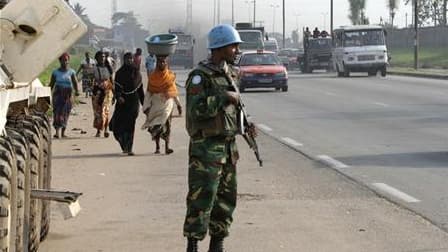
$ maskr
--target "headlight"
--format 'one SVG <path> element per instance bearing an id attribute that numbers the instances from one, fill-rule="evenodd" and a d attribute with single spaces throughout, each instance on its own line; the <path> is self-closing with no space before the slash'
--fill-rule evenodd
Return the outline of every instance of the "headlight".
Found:
<path id="1" fill-rule="evenodd" d="M 243 72 L 243 77 L 252 77 L 256 74 L 246 72 L 244 74 Z"/>
<path id="2" fill-rule="evenodd" d="M 274 77 L 286 77 L 286 72 L 282 71 L 284 72 L 279 72 L 274 74 Z"/>
<path id="3" fill-rule="evenodd" d="M 352 56 L 349 56 L 348 59 L 348 61 L 354 61 L 356 59 Z"/>

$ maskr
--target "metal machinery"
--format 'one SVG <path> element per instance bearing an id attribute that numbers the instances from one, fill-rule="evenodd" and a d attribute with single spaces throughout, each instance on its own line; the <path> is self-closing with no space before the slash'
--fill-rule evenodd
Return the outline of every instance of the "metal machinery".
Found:
<path id="1" fill-rule="evenodd" d="M 41 0 L 37 1 L 23 0 L 14 0 L 9 3 L 3 0 L 0 4 L 3 8 L 0 13 L 0 251 L 37 251 L 41 240 L 45 239 L 49 231 L 50 215 L 50 207 L 49 200 L 73 203 L 80 194 L 74 193 L 50 190 L 51 178 L 51 128 L 46 112 L 50 106 L 51 98 L 51 90 L 41 84 L 37 77 L 45 68 L 72 45 L 86 32 L 87 28 L 64 0 Z M 76 210 L 76 205 L 71 204 L 70 209 Z"/>

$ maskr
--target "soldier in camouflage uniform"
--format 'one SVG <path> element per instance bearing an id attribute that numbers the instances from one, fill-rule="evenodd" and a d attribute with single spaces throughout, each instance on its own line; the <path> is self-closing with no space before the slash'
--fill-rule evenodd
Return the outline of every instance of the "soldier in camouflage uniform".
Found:
<path id="1" fill-rule="evenodd" d="M 210 59 L 202 62 L 190 73 L 186 86 L 186 127 L 190 136 L 189 155 L 189 173 L 188 177 L 189 191 L 187 197 L 187 211 L 184 226 L 184 236 L 188 238 L 187 252 L 197 252 L 197 242 L 204 239 L 209 228 L 210 242 L 209 252 L 223 252 L 223 239 L 230 234 L 228 230 L 233 220 L 232 215 L 236 205 L 237 196 L 236 163 L 239 157 L 235 139 L 239 129 L 237 121 L 239 98 L 239 94 L 232 82 L 234 77 L 232 69 L 228 62 L 233 62 L 241 40 L 238 33 L 231 25 L 218 25 L 211 30 L 208 36 L 209 44 L 208 48 L 212 51 Z"/>

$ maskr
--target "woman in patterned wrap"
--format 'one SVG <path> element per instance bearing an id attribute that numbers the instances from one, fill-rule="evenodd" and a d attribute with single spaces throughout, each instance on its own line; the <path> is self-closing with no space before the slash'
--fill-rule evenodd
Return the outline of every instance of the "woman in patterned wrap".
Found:
<path id="1" fill-rule="evenodd" d="M 69 61 L 70 57 L 68 53 L 63 53 L 59 58 L 60 67 L 52 72 L 51 78 L 49 86 L 51 87 L 53 97 L 53 125 L 55 129 L 55 133 L 54 138 L 66 137 L 65 133 L 69 117 L 73 104 L 72 94 L 74 89 L 74 93 L 77 97 L 79 95 L 78 90 L 78 83 L 76 77 L 76 73 L 73 69 L 69 68 Z"/>
<path id="2" fill-rule="evenodd" d="M 92 103 L 94 115 L 94 120 L 93 125 L 97 130 L 95 137 L 100 137 L 103 130 L 104 130 L 104 137 L 109 137 L 108 127 L 109 123 L 109 119 L 110 107 L 112 103 L 113 95 L 113 88 L 112 75 L 105 63 L 105 55 L 102 51 L 98 51 L 95 55 L 95 60 L 97 61 L 97 65 L 94 68 L 94 81 L 93 88 Z"/>

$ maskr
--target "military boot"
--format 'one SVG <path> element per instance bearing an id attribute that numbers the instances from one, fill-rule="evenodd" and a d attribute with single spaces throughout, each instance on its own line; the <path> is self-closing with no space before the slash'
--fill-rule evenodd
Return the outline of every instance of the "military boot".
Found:
<path id="1" fill-rule="evenodd" d="M 189 238 L 188 241 L 187 248 L 187 252 L 198 252 L 198 240 L 193 238 Z"/>
<path id="2" fill-rule="evenodd" d="M 209 251 L 207 252 L 224 252 L 223 242 L 224 238 L 222 237 L 216 237 L 212 236 L 210 240 Z"/>

